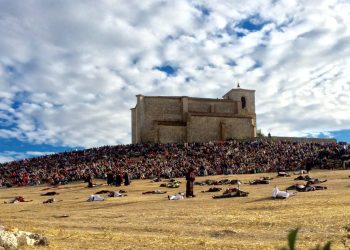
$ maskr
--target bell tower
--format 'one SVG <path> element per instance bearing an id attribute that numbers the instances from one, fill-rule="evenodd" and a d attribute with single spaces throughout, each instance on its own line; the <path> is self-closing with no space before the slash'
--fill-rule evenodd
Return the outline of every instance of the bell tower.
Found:
<path id="1" fill-rule="evenodd" d="M 239 83 L 238 83 L 236 88 L 232 89 L 223 96 L 223 99 L 227 99 L 232 100 L 237 102 L 237 110 L 238 114 L 254 114 L 255 116 L 255 90 L 245 89 L 241 88 Z"/>

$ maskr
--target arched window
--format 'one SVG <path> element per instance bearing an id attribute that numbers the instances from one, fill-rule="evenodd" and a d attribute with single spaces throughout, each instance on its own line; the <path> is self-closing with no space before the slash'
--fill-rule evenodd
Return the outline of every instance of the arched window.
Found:
<path id="1" fill-rule="evenodd" d="M 241 97 L 242 109 L 245 109 L 246 107 L 246 98 L 245 97 Z"/>

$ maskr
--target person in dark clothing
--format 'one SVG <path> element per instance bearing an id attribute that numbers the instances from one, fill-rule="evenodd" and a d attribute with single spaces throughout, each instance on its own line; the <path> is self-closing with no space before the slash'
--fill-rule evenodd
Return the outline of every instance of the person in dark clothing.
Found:
<path id="1" fill-rule="evenodd" d="M 115 185 L 117 186 L 121 186 L 121 185 L 123 181 L 123 179 L 121 174 L 118 170 L 116 173 L 115 180 Z"/>
<path id="2" fill-rule="evenodd" d="M 249 193 L 244 191 L 242 191 L 238 188 L 232 188 L 225 190 L 222 195 L 213 196 L 212 198 L 215 199 L 227 198 L 238 197 L 245 197 L 249 195 Z"/>
<path id="3" fill-rule="evenodd" d="M 271 181 L 261 178 L 260 179 L 252 180 L 254 181 L 249 181 L 249 184 L 252 185 L 265 184 L 269 184 L 270 182 Z"/>
<path id="4" fill-rule="evenodd" d="M 112 192 L 114 191 L 106 190 L 101 190 L 95 193 L 96 194 L 103 194 Z"/>
<path id="5" fill-rule="evenodd" d="M 314 166 L 314 159 L 310 158 L 309 158 L 306 160 L 305 167 L 308 174 L 312 169 Z"/>
<path id="6" fill-rule="evenodd" d="M 93 188 L 93 178 L 91 174 L 88 174 L 87 176 L 88 188 Z"/>
<path id="7" fill-rule="evenodd" d="M 195 195 L 193 193 L 193 187 L 195 179 L 195 172 L 194 168 L 191 167 L 188 171 L 186 175 L 186 195 L 187 199 L 189 197 L 195 197 Z"/>
<path id="8" fill-rule="evenodd" d="M 222 188 L 214 187 L 213 187 L 209 188 L 209 189 L 205 191 L 201 191 L 202 193 L 209 192 L 218 192 L 222 190 Z"/>
<path id="9" fill-rule="evenodd" d="M 53 191 L 49 192 L 46 193 L 40 195 L 42 196 L 50 196 L 57 195 L 60 193 Z"/>
<path id="10" fill-rule="evenodd" d="M 107 185 L 113 185 L 114 179 L 112 170 L 111 172 L 110 170 L 107 174 Z"/>
<path id="11" fill-rule="evenodd" d="M 124 185 L 126 186 L 130 185 L 129 175 L 128 174 L 126 170 L 124 173 Z"/>

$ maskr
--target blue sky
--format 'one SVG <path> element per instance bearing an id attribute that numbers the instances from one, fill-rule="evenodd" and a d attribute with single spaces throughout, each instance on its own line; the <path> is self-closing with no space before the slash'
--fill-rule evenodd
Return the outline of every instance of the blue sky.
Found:
<path id="1" fill-rule="evenodd" d="M 0 4 L 0 127 L 0 162 L 49 153 L 97 146 L 131 143 L 130 127 L 131 121 L 130 108 L 136 105 L 136 94 L 153 95 L 183 95 L 214 98 L 219 98 L 239 82 L 242 87 L 256 90 L 257 127 L 267 134 L 286 136 L 333 137 L 350 143 L 350 79 L 347 73 L 350 67 L 350 2 L 343 0 L 319 0 L 316 6 L 313 1 L 280 0 L 276 1 L 253 1 L 230 0 L 225 1 L 191 0 L 163 1 L 159 0 L 139 1 L 134 0 L 124 1 L 50 1 L 38 0 L 30 1 L 2 0 Z"/>

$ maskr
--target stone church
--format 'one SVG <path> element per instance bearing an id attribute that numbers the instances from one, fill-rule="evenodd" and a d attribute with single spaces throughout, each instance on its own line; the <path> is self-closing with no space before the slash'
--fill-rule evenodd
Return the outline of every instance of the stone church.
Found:
<path id="1" fill-rule="evenodd" d="M 225 94 L 222 99 L 201 98 L 184 96 L 149 96 L 137 95 L 137 102 L 136 107 L 131 109 L 132 121 L 132 143 L 143 143 L 147 142 L 158 143 L 165 143 L 202 142 L 223 140 L 236 138 L 240 139 L 256 137 L 255 90 L 242 89 L 238 86 Z"/>

